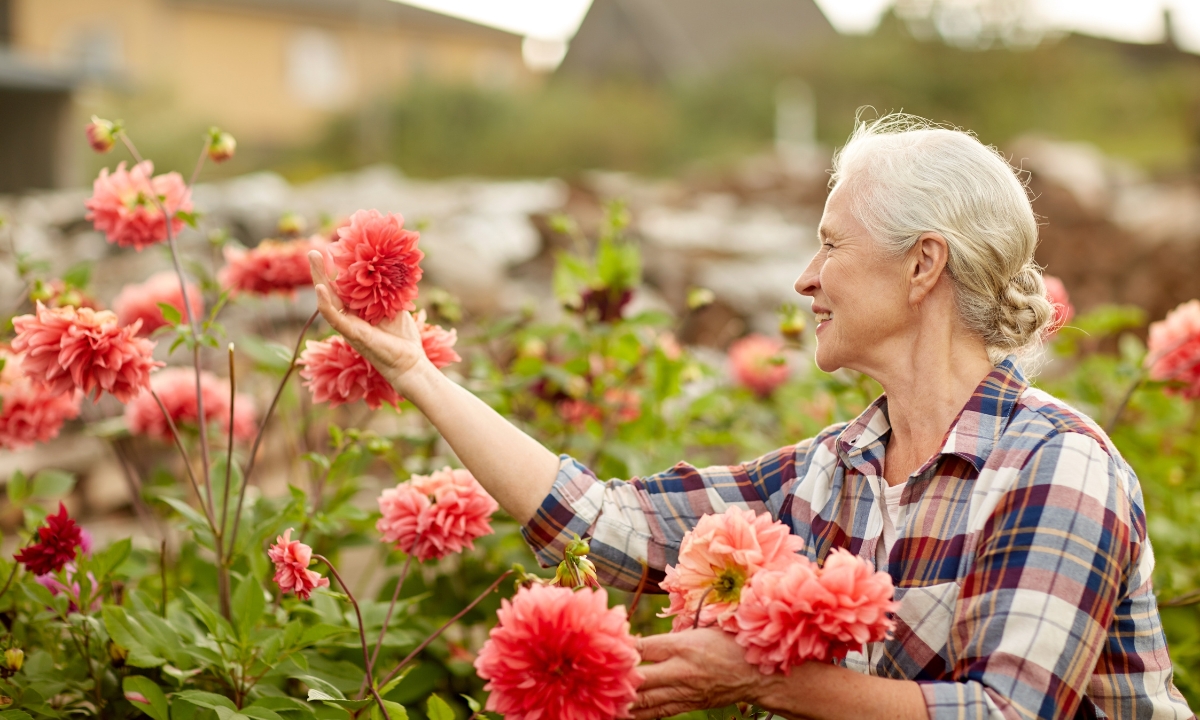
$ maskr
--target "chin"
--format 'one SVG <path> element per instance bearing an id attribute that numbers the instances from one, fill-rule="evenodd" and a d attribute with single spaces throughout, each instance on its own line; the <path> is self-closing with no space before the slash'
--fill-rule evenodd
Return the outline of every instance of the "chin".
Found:
<path id="1" fill-rule="evenodd" d="M 820 370 L 827 373 L 832 373 L 841 368 L 842 365 L 831 351 L 822 349 L 822 345 L 818 342 L 817 347 L 814 355 L 815 363 Z"/>

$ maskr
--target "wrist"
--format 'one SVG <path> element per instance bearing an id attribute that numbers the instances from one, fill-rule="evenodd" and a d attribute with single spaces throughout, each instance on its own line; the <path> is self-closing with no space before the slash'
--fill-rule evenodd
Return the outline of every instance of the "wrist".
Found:
<path id="1" fill-rule="evenodd" d="M 437 383 L 445 380 L 445 376 L 426 358 L 422 358 L 406 371 L 400 373 L 393 378 L 388 378 L 391 384 L 400 395 L 419 405 L 422 398 L 428 395 L 435 388 Z"/>

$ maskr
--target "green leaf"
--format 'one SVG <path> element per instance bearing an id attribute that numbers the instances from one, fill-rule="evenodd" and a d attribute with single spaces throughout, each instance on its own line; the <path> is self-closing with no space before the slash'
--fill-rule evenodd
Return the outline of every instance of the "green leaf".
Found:
<path id="1" fill-rule="evenodd" d="M 462 694 L 459 696 L 462 697 L 474 714 L 477 714 L 481 712 L 483 707 L 481 703 L 470 695 Z"/>
<path id="2" fill-rule="evenodd" d="M 242 713 L 223 707 L 213 708 L 218 716 L 219 720 L 249 720 L 248 716 Z"/>
<path id="3" fill-rule="evenodd" d="M 387 720 L 407 720 L 408 716 L 407 711 L 403 705 L 387 700 L 383 700 L 383 704 L 387 712 L 388 716 Z M 382 713 L 380 711 L 378 704 L 373 704 L 371 711 L 371 720 L 384 720 Z"/>
<path id="4" fill-rule="evenodd" d="M 309 702 L 318 701 L 344 709 L 351 713 L 358 711 L 374 702 L 374 698 L 369 698 L 361 700 L 354 700 L 335 697 L 319 689 L 309 689 L 308 698 Z"/>
<path id="5" fill-rule="evenodd" d="M 297 644 L 303 647 L 309 646 L 329 637 L 350 632 L 350 628 L 324 623 L 319 623 L 305 629 Z"/>
<path id="6" fill-rule="evenodd" d="M 318 690 L 324 694 L 337 699 L 344 699 L 343 693 L 330 683 L 320 678 L 310 675 L 298 675 L 293 678 L 299 680 L 310 686 L 310 696 L 312 688 Z"/>
<path id="7" fill-rule="evenodd" d="M 9 502 L 14 505 L 20 503 L 29 496 L 29 484 L 26 475 L 17 469 L 9 478 L 7 484 L 7 493 Z"/>
<path id="8" fill-rule="evenodd" d="M 448 703 L 439 696 L 435 694 L 429 697 L 427 704 L 427 713 L 429 720 L 455 720 L 455 713 Z"/>
<path id="9" fill-rule="evenodd" d="M 214 636 L 218 638 L 234 636 L 233 630 L 229 623 L 212 609 L 208 604 L 185 588 L 179 588 L 192 606 L 195 616 L 200 619 Z"/>
<path id="10" fill-rule="evenodd" d="M 248 641 L 251 633 L 261 619 L 265 609 L 264 591 L 258 581 L 252 574 L 248 574 L 246 578 L 238 585 L 233 598 L 233 612 L 238 636 L 244 641 Z"/>
<path id="11" fill-rule="evenodd" d="M 134 667 L 149 668 L 161 666 L 168 661 L 164 658 L 159 656 L 144 643 L 150 639 L 150 634 L 120 606 L 105 604 L 101 610 L 103 622 L 110 637 L 117 643 L 129 651 L 126 663 Z"/>
<path id="12" fill-rule="evenodd" d="M 114 570 L 121 565 L 130 554 L 131 550 L 131 538 L 125 538 L 115 542 L 103 551 L 95 555 L 91 563 L 92 572 L 102 581 Z"/>
<path id="13" fill-rule="evenodd" d="M 381 696 L 386 695 L 398 686 L 403 679 L 417 666 L 414 664 L 410 664 L 403 669 L 399 674 L 382 687 L 377 690 Z"/>
<path id="14" fill-rule="evenodd" d="M 73 489 L 76 480 L 73 474 L 62 471 L 49 469 L 40 471 L 33 477 L 31 496 L 39 498 L 56 498 L 67 494 Z"/>
<path id="15" fill-rule="evenodd" d="M 243 708 L 242 712 L 252 717 L 262 717 L 251 712 L 252 709 L 262 709 L 280 713 L 302 712 L 311 714 L 312 710 L 311 706 L 295 698 L 289 697 L 263 696 L 250 705 Z"/>
<path id="16" fill-rule="evenodd" d="M 253 336 L 247 336 L 238 341 L 238 349 L 243 351 L 253 359 L 257 366 L 261 369 L 279 374 L 285 373 L 290 368 L 293 349 L 279 343 L 264 341 Z"/>
<path id="17" fill-rule="evenodd" d="M 197 706 L 215 710 L 218 708 L 223 708 L 237 712 L 237 706 L 227 697 L 213 693 L 195 690 L 184 690 L 174 694 L 173 697 L 184 700 Z"/>
<path id="18" fill-rule="evenodd" d="M 0 711 L 0 719 L 5 720 L 33 720 L 32 716 L 22 710 L 10 709 L 11 710 Z"/>
<path id="19" fill-rule="evenodd" d="M 90 282 L 92 267 L 91 261 L 84 261 L 74 265 L 65 272 L 61 278 L 66 285 L 79 289 L 86 289 Z"/>
<path id="20" fill-rule="evenodd" d="M 253 705 L 242 708 L 241 713 L 246 716 L 251 718 L 255 718 L 259 720 L 282 720 L 282 717 L 274 711 L 265 707 Z"/>
<path id="21" fill-rule="evenodd" d="M 131 703 L 145 714 L 156 720 L 170 720 L 168 704 L 165 696 L 159 686 L 148 678 L 141 676 L 131 675 L 124 678 L 122 686 L 127 698 L 130 693 L 138 693 L 147 699 L 146 703 L 130 700 Z"/>
<path id="22" fill-rule="evenodd" d="M 158 302 L 157 305 L 161 313 L 164 320 L 171 325 L 179 325 L 182 320 L 182 315 L 179 309 L 169 303 L 163 302 Z"/>

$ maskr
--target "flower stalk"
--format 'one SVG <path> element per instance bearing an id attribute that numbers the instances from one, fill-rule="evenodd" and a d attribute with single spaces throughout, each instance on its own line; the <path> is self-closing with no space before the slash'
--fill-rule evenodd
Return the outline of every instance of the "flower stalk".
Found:
<path id="1" fill-rule="evenodd" d="M 374 683 L 370 655 L 366 639 L 363 620 L 359 606 L 349 587 L 344 581 L 332 563 L 325 557 L 319 554 L 313 554 L 313 559 L 323 562 L 329 567 L 331 573 L 341 587 L 355 610 L 365 666 L 365 672 L 368 688 L 376 701 L 385 720 L 391 720 L 383 701 L 379 695 Z"/>

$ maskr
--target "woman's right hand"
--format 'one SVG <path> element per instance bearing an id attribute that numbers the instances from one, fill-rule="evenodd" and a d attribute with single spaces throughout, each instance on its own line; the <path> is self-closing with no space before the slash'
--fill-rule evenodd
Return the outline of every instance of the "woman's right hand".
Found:
<path id="1" fill-rule="evenodd" d="M 347 313 L 332 286 L 322 254 L 312 250 L 308 255 L 319 310 L 327 322 L 336 330 L 402 394 L 404 380 L 426 369 L 436 369 L 425 355 L 417 323 L 409 312 L 401 311 L 392 319 L 373 326 L 352 313 Z"/>

